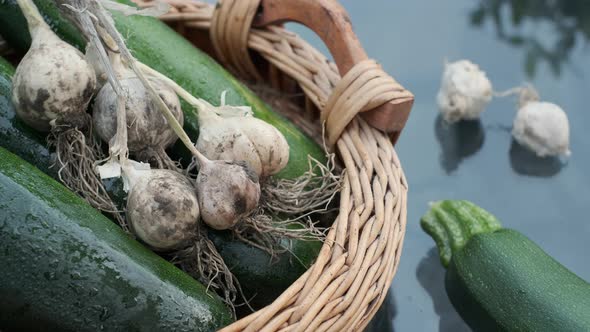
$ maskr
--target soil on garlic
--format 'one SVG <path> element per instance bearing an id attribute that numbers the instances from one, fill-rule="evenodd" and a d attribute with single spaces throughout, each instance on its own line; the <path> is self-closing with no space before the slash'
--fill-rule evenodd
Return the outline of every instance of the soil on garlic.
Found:
<path id="1" fill-rule="evenodd" d="M 195 184 L 201 210 L 201 217 L 206 224 L 215 229 L 222 230 L 231 228 L 245 216 L 255 209 L 260 198 L 260 188 L 258 176 L 245 162 L 216 161 L 202 162 Z"/>
<path id="2" fill-rule="evenodd" d="M 51 129 L 50 121 L 55 120 L 57 124 L 68 124 L 74 127 L 82 128 L 86 126 L 85 111 L 96 89 L 96 79 L 93 69 L 85 59 L 83 54 L 73 47 L 59 39 L 53 32 L 38 28 L 38 33 L 33 39 L 31 47 L 18 66 L 13 79 L 14 84 L 13 99 L 19 117 L 30 126 L 40 131 L 47 132 Z"/>
<path id="3" fill-rule="evenodd" d="M 158 168 L 168 168 L 175 169 L 175 165 L 164 152 L 166 148 L 172 145 L 178 138 L 164 117 L 158 110 L 141 81 L 135 75 L 120 80 L 120 84 L 127 95 L 125 107 L 128 127 L 127 133 L 128 137 L 128 147 L 130 152 L 136 155 L 139 160 L 151 162 Z M 115 136 L 117 129 L 117 96 L 110 84 L 106 84 L 97 95 L 93 110 L 93 117 L 96 131 L 103 141 L 108 142 Z M 181 126 L 184 121 L 178 98 L 174 92 L 156 79 L 149 80 Z"/>
<path id="4" fill-rule="evenodd" d="M 139 178 L 130 190 L 127 202 L 127 215 L 132 231 L 142 240 L 156 250 L 169 250 L 181 247 L 189 243 L 194 236 L 199 218 L 199 205 L 192 185 L 188 179 L 176 172 L 169 170 L 149 170 L 146 175 Z"/>

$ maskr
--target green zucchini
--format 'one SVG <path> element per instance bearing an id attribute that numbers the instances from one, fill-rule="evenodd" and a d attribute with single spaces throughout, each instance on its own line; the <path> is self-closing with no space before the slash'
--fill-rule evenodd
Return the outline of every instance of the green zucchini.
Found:
<path id="1" fill-rule="evenodd" d="M 207 55 L 197 49 L 184 38 L 155 18 L 139 16 L 126 16 L 115 13 L 114 17 L 117 28 L 126 39 L 126 43 L 135 57 L 144 63 L 168 76 L 192 94 L 206 100 L 215 105 L 219 103 L 221 93 L 227 89 L 227 103 L 231 105 L 248 105 L 252 107 L 255 116 L 270 123 L 282 132 L 291 147 L 288 166 L 276 177 L 294 178 L 308 170 L 308 153 L 319 160 L 325 160 L 323 149 L 310 138 L 304 134 L 293 124 L 283 117 L 271 111 L 270 108 Z M 12 46 L 26 52 L 30 43 L 30 37 L 24 20 L 15 0 L 1 0 L 0 5 L 0 32 Z M 80 35 L 67 20 L 62 19 L 53 0 L 34 0 L 50 25 L 63 39 L 83 50 L 84 42 Z M 195 142 L 198 135 L 197 113 L 187 104 L 183 102 L 182 106 L 185 113 L 185 129 Z M 181 152 L 181 144 L 176 145 L 177 154 L 187 156 L 187 154 Z M 117 0 L 129 4 L 128 0 Z"/>
<path id="2" fill-rule="evenodd" d="M 467 201 L 442 201 L 433 204 L 431 208 L 421 219 L 421 227 L 433 237 L 439 249 L 441 261 L 447 268 L 445 283 L 447 294 L 454 307 L 474 331 L 590 331 L 590 284 L 573 273 L 543 251 L 539 246 L 517 231 L 503 228 L 495 217 L 481 208 Z"/>
<path id="3" fill-rule="evenodd" d="M 31 165 L 4 149 L 0 148 L 0 265 L 0 330 L 95 331 L 211 331 L 231 323 L 231 314 L 218 297 L 206 291 L 205 287 L 135 241 L 131 240 L 122 230 L 64 187 Z"/>
<path id="4" fill-rule="evenodd" d="M 234 240 L 229 232 L 209 231 L 209 237 L 213 242 L 229 268 L 239 281 L 243 292 L 250 305 L 256 310 L 264 307 L 273 301 L 313 264 L 321 248 L 321 243 L 317 241 L 310 241 L 294 240 L 289 244 L 286 239 L 282 244 L 290 250 L 277 255 L 271 263 L 271 256 L 266 252 L 240 241 Z M 239 313 L 248 313 L 246 307 L 242 307 Z"/>

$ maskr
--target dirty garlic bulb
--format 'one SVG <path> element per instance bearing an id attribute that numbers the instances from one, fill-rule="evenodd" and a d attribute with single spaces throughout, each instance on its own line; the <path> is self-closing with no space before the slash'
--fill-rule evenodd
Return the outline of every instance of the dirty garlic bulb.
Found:
<path id="1" fill-rule="evenodd" d="M 167 123 L 166 119 L 158 112 L 142 83 L 137 77 L 132 75 L 121 79 L 120 83 L 123 89 L 127 93 L 126 104 L 126 114 L 128 126 L 128 144 L 130 152 L 137 152 L 147 149 L 156 149 L 168 147 L 176 141 L 177 137 Z M 97 96 L 93 111 L 93 118 L 96 131 L 103 141 L 109 142 L 116 132 L 116 108 L 117 96 L 110 84 L 105 84 Z M 177 119 L 182 124 L 183 118 L 179 100 L 175 93 L 167 87 L 156 80 L 149 80 Z"/>
<path id="2" fill-rule="evenodd" d="M 538 157 L 557 156 L 569 156 L 571 153 L 569 149 L 569 122 L 566 113 L 557 105 L 548 102 L 534 101 L 530 101 L 525 104 L 518 110 L 513 124 L 512 135 L 518 143 L 532 150 Z"/>
<path id="3" fill-rule="evenodd" d="M 30 48 L 17 67 L 13 80 L 13 100 L 18 116 L 28 125 L 42 132 L 49 132 L 52 124 L 66 124 L 73 127 L 82 128 L 86 127 L 86 109 L 96 89 L 96 79 L 95 72 L 82 53 L 72 46 L 60 39 L 45 22 L 39 13 L 34 3 L 30 0 L 17 0 L 27 21 L 32 40 Z"/>
<path id="4" fill-rule="evenodd" d="M 491 83 L 484 72 L 475 64 L 467 60 L 462 60 L 445 64 L 445 69 L 442 78 L 441 86 L 437 96 L 437 103 L 445 121 L 452 123 L 461 120 L 473 120 L 478 118 L 492 98 L 493 92 Z"/>
<path id="5" fill-rule="evenodd" d="M 127 165 L 124 169 L 124 177 L 128 184 L 129 190 L 126 215 L 132 230 L 140 239 L 155 250 L 163 251 L 177 249 L 187 244 L 195 235 L 199 219 L 199 204 L 192 183 L 184 176 L 176 171 L 159 169 L 138 170 Z"/>
<path id="6" fill-rule="evenodd" d="M 199 200 L 202 220 L 211 227 L 218 230 L 223 230 L 231 228 L 239 222 L 242 217 L 248 214 L 255 209 L 260 198 L 260 187 L 257 174 L 243 162 L 235 162 L 218 160 L 212 161 L 204 159 L 200 159 L 200 169 L 195 183 L 197 195 Z"/>
<path id="7" fill-rule="evenodd" d="M 197 149 L 210 159 L 217 160 L 223 160 L 246 161 L 259 176 L 264 177 L 278 173 L 287 165 L 289 158 L 289 146 L 284 136 L 273 126 L 261 120 L 249 115 L 229 117 L 222 117 L 216 114 L 213 106 L 207 105 L 199 108 L 199 135 L 196 145 Z"/>
<path id="8" fill-rule="evenodd" d="M 125 102 L 126 120 L 128 125 L 127 136 L 127 143 L 130 152 L 135 154 L 145 161 L 151 158 L 155 158 L 158 165 L 167 164 L 169 158 L 165 154 L 164 150 L 175 142 L 178 138 L 164 116 L 159 111 L 149 93 L 137 75 L 122 65 L 118 56 L 114 56 L 112 63 L 119 79 L 119 83 L 126 95 Z M 95 130 L 101 139 L 108 143 L 117 132 L 117 95 L 110 84 L 105 84 L 101 89 L 96 98 L 93 109 L 93 117 Z M 182 125 L 184 120 L 178 97 L 173 90 L 156 78 L 148 77 L 149 81 L 175 118 Z"/>

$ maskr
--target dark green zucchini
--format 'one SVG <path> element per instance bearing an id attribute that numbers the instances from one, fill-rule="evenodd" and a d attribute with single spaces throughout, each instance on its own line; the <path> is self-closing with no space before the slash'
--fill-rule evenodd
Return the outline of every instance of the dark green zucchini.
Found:
<path id="1" fill-rule="evenodd" d="M 442 201 L 433 204 L 430 210 L 421 220 L 421 226 L 436 242 L 440 252 L 441 261 L 447 268 L 445 283 L 447 294 L 453 306 L 474 331 L 590 331 L 590 284 L 573 273 L 543 251 L 539 246 L 517 231 L 503 228 L 495 217 L 472 203 L 465 201 Z"/>
<path id="2" fill-rule="evenodd" d="M 316 241 L 293 241 L 290 245 L 286 239 L 283 244 L 289 251 L 277 255 L 274 259 L 266 252 L 238 240 L 234 240 L 229 232 L 209 231 L 209 237 L 213 242 L 229 268 L 239 281 L 245 296 L 252 308 L 259 309 L 269 304 L 273 301 L 311 266 L 315 260 L 321 248 L 321 243 Z M 246 307 L 242 307 L 240 311 L 248 313 Z"/>
<path id="3" fill-rule="evenodd" d="M 0 330 L 87 331 L 213 331 L 231 322 L 231 314 L 218 297 L 206 291 L 205 287 L 135 241 L 130 239 L 122 230 L 64 187 L 34 167 L 0 147 L 0 302 Z"/>
<path id="4" fill-rule="evenodd" d="M 204 99 L 215 105 L 219 104 L 221 93 L 227 89 L 227 103 L 231 105 L 251 105 L 256 117 L 263 119 L 278 128 L 286 138 L 291 148 L 288 166 L 276 176 L 292 179 L 308 170 L 308 153 L 319 160 L 325 160 L 323 149 L 285 118 L 270 110 L 271 109 L 207 55 L 197 49 L 180 35 L 155 18 L 139 16 L 126 16 L 119 14 L 114 14 L 116 26 L 126 40 L 128 46 L 136 58 L 171 78 L 193 95 Z M 15 0 L 0 0 L 0 32 L 12 46 L 24 52 L 30 43 L 30 38 L 25 21 L 17 5 Z M 83 50 L 84 42 L 80 35 L 67 20 L 62 19 L 53 0 L 34 0 L 51 27 L 66 41 Z M 185 129 L 195 142 L 198 135 L 198 124 L 196 112 L 184 102 L 182 106 L 185 113 Z M 181 152 L 181 143 L 175 147 L 178 155 L 188 155 Z M 129 4 L 128 0 L 117 0 Z"/>

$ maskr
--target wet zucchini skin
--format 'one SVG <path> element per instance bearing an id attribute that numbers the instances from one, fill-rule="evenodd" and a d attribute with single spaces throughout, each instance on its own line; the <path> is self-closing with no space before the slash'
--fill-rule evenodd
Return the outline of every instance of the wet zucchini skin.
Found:
<path id="1" fill-rule="evenodd" d="M 0 265 L 0 331 L 212 331 L 231 323 L 231 314 L 217 296 L 206 292 L 205 287 L 166 261 L 127 236 L 120 228 L 61 185 L 31 165 L 0 147 Z"/>

